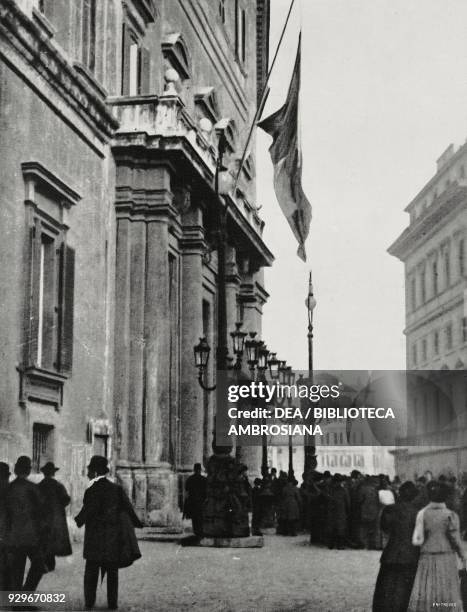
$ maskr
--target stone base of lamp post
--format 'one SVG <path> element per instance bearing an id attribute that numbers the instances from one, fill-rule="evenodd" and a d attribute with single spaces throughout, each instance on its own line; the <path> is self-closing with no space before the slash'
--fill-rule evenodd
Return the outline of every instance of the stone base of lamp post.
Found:
<path id="1" fill-rule="evenodd" d="M 204 506 L 203 521 L 203 535 L 208 538 L 244 538 L 250 535 L 248 514 L 250 502 L 249 492 L 241 471 L 242 464 L 234 457 L 216 447 L 216 451 L 209 459 L 206 466 L 207 474 L 207 498 Z"/>

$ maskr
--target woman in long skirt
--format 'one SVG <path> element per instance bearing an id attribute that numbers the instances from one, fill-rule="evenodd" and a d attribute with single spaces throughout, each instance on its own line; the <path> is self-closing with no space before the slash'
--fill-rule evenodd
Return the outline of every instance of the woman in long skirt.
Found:
<path id="1" fill-rule="evenodd" d="M 447 607 L 458 612 L 464 611 L 461 599 L 460 586 L 456 555 L 460 557 L 465 567 L 466 559 L 460 539 L 459 530 L 459 518 L 457 514 L 446 507 L 446 500 L 449 494 L 449 488 L 443 483 L 432 481 L 427 486 L 430 503 L 418 513 L 413 538 L 413 544 L 420 547 L 420 558 L 408 608 L 409 612 L 427 612 L 439 607 Z"/>
<path id="2" fill-rule="evenodd" d="M 417 513 L 417 509 L 413 502 L 418 493 L 415 483 L 409 481 L 400 486 L 399 499 L 395 504 L 389 505 L 384 508 L 381 519 L 381 529 L 388 535 L 388 541 L 380 560 L 380 569 L 376 583 L 373 601 L 373 612 L 406 612 L 416 573 L 419 554 L 419 548 L 412 545 L 412 539 Z"/>

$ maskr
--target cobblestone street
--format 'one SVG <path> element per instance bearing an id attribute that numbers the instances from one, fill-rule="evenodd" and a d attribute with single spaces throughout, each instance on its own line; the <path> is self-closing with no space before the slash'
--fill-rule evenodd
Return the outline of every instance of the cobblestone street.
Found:
<path id="1" fill-rule="evenodd" d="M 143 557 L 130 568 L 120 572 L 120 612 L 141 611 L 174 612 L 192 610 L 207 612 L 280 612 L 284 611 L 351 612 L 370 610 L 373 589 L 379 565 L 380 552 L 346 550 L 340 551 L 308 546 L 306 536 L 290 537 L 266 536 L 264 549 L 239 549 L 183 548 L 176 543 L 139 542 Z M 76 609 L 82 608 L 82 581 L 84 566 L 80 546 L 75 544 L 73 558 L 58 559 L 56 572 L 45 575 L 39 587 L 41 591 L 68 591 Z M 105 584 L 98 589 L 97 610 L 106 608 Z"/>

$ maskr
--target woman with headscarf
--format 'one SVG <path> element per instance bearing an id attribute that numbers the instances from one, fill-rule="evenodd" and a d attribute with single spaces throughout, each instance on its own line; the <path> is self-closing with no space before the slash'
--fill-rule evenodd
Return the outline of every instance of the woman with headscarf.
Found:
<path id="1" fill-rule="evenodd" d="M 458 555 L 466 568 L 466 557 L 460 540 L 459 529 L 459 518 L 457 514 L 447 508 L 446 501 L 450 493 L 449 487 L 443 482 L 430 481 L 427 486 L 429 501 L 428 505 L 418 512 L 412 540 L 413 544 L 420 547 L 420 558 L 408 608 L 409 612 L 424 612 L 440 605 L 454 609 L 458 612 L 464 610 L 461 599 L 460 584 L 456 557 Z"/>
<path id="2" fill-rule="evenodd" d="M 380 560 L 380 569 L 376 583 L 373 601 L 373 612 L 406 612 L 417 568 L 419 549 L 412 544 L 412 538 L 417 512 L 417 508 L 413 502 L 419 492 L 414 483 L 409 481 L 401 485 L 399 491 L 399 500 L 394 504 L 388 505 L 383 509 L 381 517 L 381 530 L 387 534 L 388 539 Z"/>

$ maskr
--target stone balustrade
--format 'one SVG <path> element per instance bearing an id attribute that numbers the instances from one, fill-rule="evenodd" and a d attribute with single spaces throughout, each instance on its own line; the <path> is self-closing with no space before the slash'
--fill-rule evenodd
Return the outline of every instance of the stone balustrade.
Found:
<path id="1" fill-rule="evenodd" d="M 135 135 L 143 135 L 150 148 L 160 148 L 166 150 L 184 150 L 200 173 L 205 179 L 213 184 L 217 157 L 217 139 L 216 130 L 202 130 L 205 125 L 202 120 L 197 123 L 189 113 L 180 97 L 172 93 L 161 95 L 145 95 L 108 98 L 108 102 L 120 126 L 115 134 L 115 140 L 121 147 L 127 138 L 129 144 L 135 145 Z M 264 223 L 257 213 L 255 207 L 244 194 L 249 194 L 243 178 L 238 182 L 243 193 L 234 197 L 231 191 L 225 195 L 258 234 L 262 235 Z M 229 175 L 221 178 L 222 193 L 226 191 L 224 185 L 228 185 L 232 188 L 235 181 L 235 163 L 234 168 L 225 174 Z"/>

